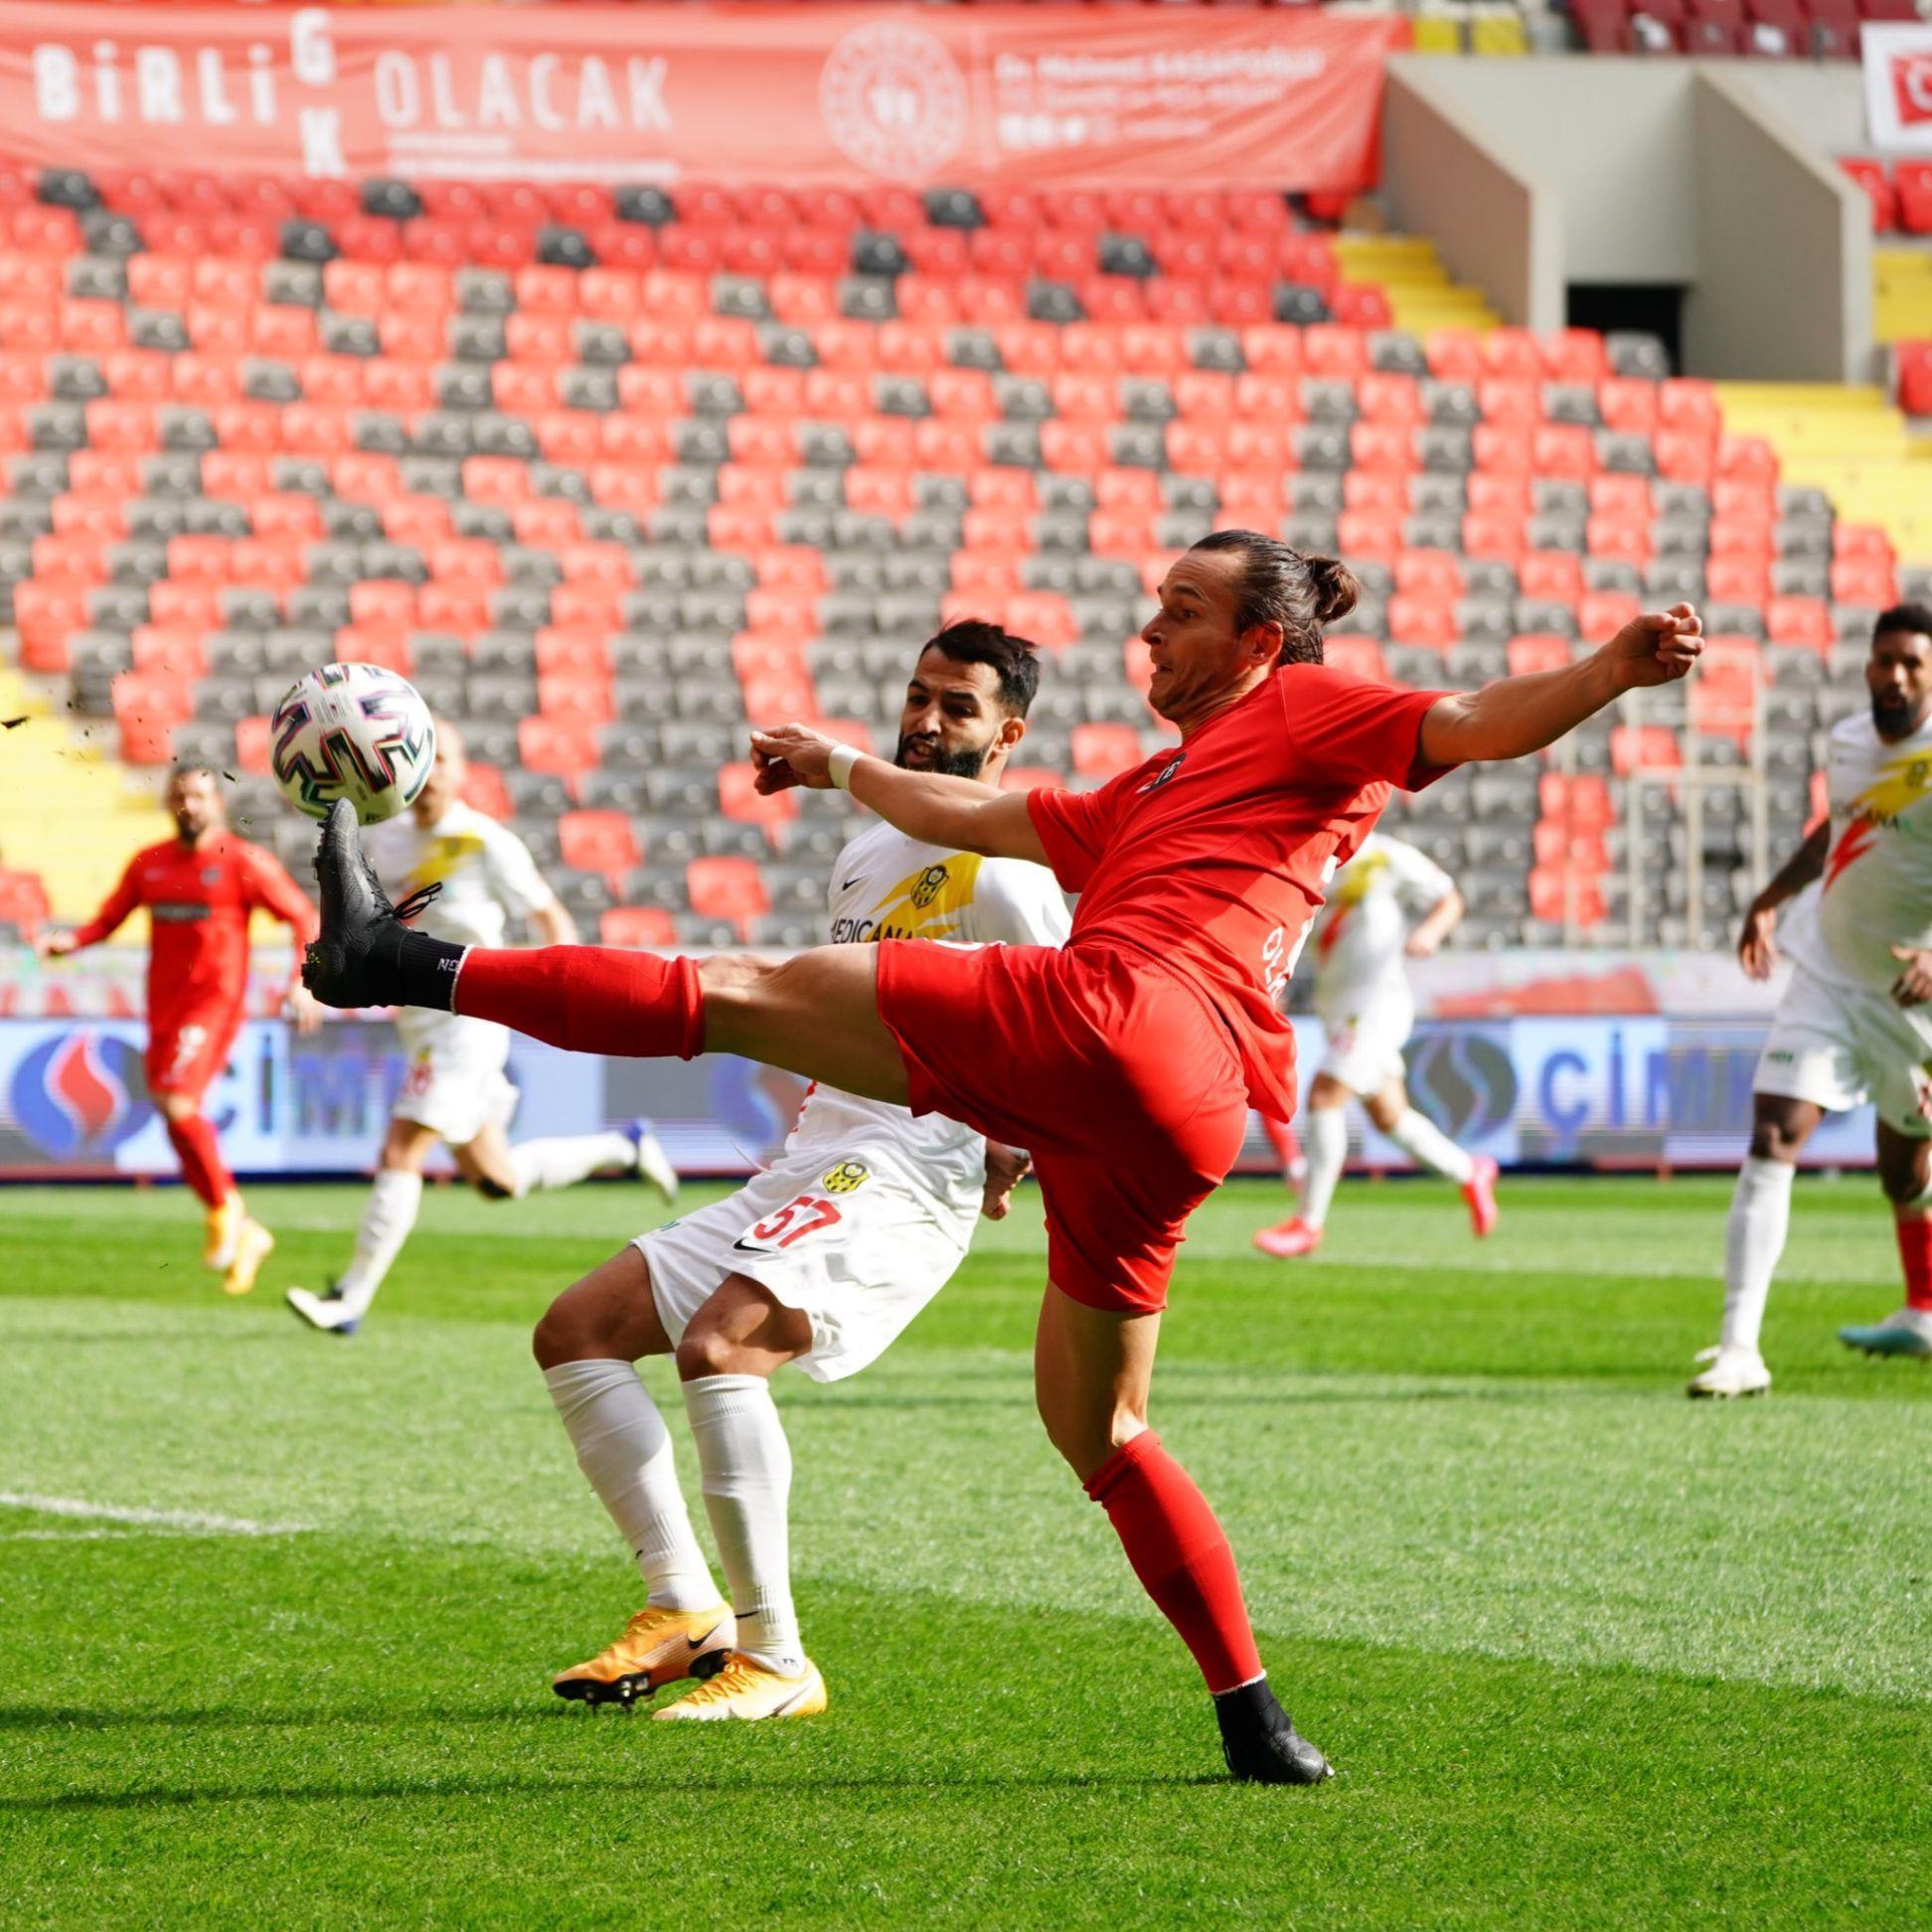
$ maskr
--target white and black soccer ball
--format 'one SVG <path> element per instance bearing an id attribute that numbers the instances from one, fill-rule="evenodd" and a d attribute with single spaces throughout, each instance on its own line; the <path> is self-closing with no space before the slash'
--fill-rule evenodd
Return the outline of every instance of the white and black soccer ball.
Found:
<path id="1" fill-rule="evenodd" d="M 421 696 L 407 680 L 385 668 L 360 663 L 338 663 L 307 673 L 282 698 L 270 719 L 270 764 L 276 784 L 290 803 L 308 816 L 322 820 L 339 799 L 348 799 L 363 824 L 394 818 L 413 802 L 424 786 L 435 757 L 436 736 L 432 718 Z"/>

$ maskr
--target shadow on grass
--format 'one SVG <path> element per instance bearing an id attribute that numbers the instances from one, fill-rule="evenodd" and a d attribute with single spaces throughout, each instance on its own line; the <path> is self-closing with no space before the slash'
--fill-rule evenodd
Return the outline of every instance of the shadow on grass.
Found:
<path id="1" fill-rule="evenodd" d="M 551 1796 L 661 1791 L 738 1796 L 750 1792 L 893 1792 L 916 1796 L 922 1805 L 951 1797 L 970 1800 L 988 1792 L 1040 1790 L 1189 1790 L 1229 1784 L 1225 1774 L 1127 1774 L 1108 1772 L 936 1773 L 907 1770 L 859 1776 L 827 1776 L 815 1766 L 802 1762 L 790 1776 L 759 1775 L 743 1765 L 713 1775 L 693 1775 L 685 1763 L 667 1763 L 643 1774 L 634 1763 L 608 1777 L 432 1777 L 366 1782 L 159 1787 L 131 1791 L 54 1793 L 0 1800 L 0 1816 L 181 1809 L 208 1805 L 364 1803 L 387 1800 L 457 1800 L 506 1796 Z"/>

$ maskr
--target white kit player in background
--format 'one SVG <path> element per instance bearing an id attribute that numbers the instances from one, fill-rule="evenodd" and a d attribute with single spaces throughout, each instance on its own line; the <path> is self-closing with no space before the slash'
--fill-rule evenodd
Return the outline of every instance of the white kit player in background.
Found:
<path id="1" fill-rule="evenodd" d="M 1697 1358 L 1708 1364 L 1687 1386 L 1691 1396 L 1734 1397 L 1768 1390 L 1772 1377 L 1761 1354 L 1760 1331 L 1770 1284 L 1786 1240 L 1795 1163 L 1824 1114 L 1875 1103 L 1876 1161 L 1882 1190 L 1892 1206 L 1906 1293 L 1906 1305 L 1882 1323 L 1840 1329 L 1845 1344 L 1869 1354 L 1932 1357 L 1932 608 L 1907 603 L 1879 613 L 1865 669 L 1870 711 L 1842 721 L 1831 732 L 1827 773 L 1830 813 L 1755 900 L 1744 921 L 1738 954 L 1749 977 L 1767 979 L 1778 959 L 1774 936 L 1779 907 L 1805 893 L 1780 936 L 1794 966 L 1754 1074 L 1752 1142 L 1736 1186 L 1727 1223 L 1723 1317 L 1718 1345 Z"/>
<path id="2" fill-rule="evenodd" d="M 394 1021 L 408 1061 L 350 1264 L 325 1293 L 290 1287 L 286 1301 L 303 1322 L 340 1337 L 354 1334 L 417 1220 L 426 1159 L 438 1139 L 450 1145 L 459 1173 L 489 1200 L 517 1199 L 536 1191 L 568 1187 L 601 1173 L 638 1173 L 672 1201 L 679 1180 L 646 1121 L 587 1135 L 509 1142 L 507 1130 L 519 1097 L 506 1072 L 510 1034 L 499 1025 L 453 1014 L 401 1008 Z M 438 720 L 436 761 L 409 813 L 367 829 L 366 848 L 383 879 L 396 890 L 440 889 L 414 923 L 423 931 L 455 943 L 501 947 L 510 918 L 528 920 L 550 946 L 574 942 L 575 928 L 520 838 L 461 798 L 466 771 L 462 741 L 453 725 Z"/>
<path id="3" fill-rule="evenodd" d="M 1401 1053 L 1413 1028 L 1414 1010 L 1403 959 L 1428 957 L 1463 916 L 1464 901 L 1449 876 L 1415 848 L 1381 833 L 1371 833 L 1355 857 L 1336 877 L 1314 932 L 1316 963 L 1314 1005 L 1326 1031 L 1326 1056 L 1310 1090 L 1302 1137 L 1306 1162 L 1297 1211 L 1284 1222 L 1255 1232 L 1254 1245 L 1281 1259 L 1311 1254 L 1322 1242 L 1327 1214 L 1347 1157 L 1346 1103 L 1358 1096 L 1374 1125 L 1423 1167 L 1454 1182 L 1464 1195 L 1476 1235 L 1487 1235 L 1497 1222 L 1495 1160 L 1467 1153 L 1410 1104 Z"/>
<path id="4" fill-rule="evenodd" d="M 826 1707 L 825 1684 L 803 1649 L 789 1584 L 790 1452 L 767 1379 L 788 1362 L 821 1382 L 852 1375 L 878 1357 L 949 1279 L 965 1255 L 978 1214 L 999 1218 L 1028 1159 L 951 1121 L 815 1085 L 778 1160 L 731 1197 L 640 1237 L 560 1297 L 537 1328 L 534 1352 L 582 1469 L 636 1558 L 648 1600 L 609 1649 L 554 1680 L 561 1696 L 625 1705 L 685 1677 L 706 1681 L 653 1715 L 670 1719 L 757 1719 L 813 1715 Z M 878 821 L 848 843 L 833 872 L 830 936 L 836 943 L 891 938 L 1059 946 L 1070 929 L 1065 904 L 1046 868 L 926 846 Z M 903 767 L 995 783 L 1022 737 L 1039 675 L 1033 646 L 989 623 L 946 627 L 921 651 L 906 693 L 894 760 Z M 674 1354 L 729 1601 L 723 1601 L 687 1516 L 665 1424 L 633 1364 Z"/>

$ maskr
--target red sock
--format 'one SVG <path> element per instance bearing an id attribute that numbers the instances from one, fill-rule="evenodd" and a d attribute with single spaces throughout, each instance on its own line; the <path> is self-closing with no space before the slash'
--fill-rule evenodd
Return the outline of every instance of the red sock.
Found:
<path id="1" fill-rule="evenodd" d="M 1191 1650 L 1211 1693 L 1217 1694 L 1262 1676 L 1262 1666 L 1247 1617 L 1232 1552 L 1212 1511 L 1184 1469 L 1162 1447 L 1158 1435 L 1148 1430 L 1128 1441 L 1085 1486 L 1088 1496 L 1105 1509 L 1139 1580 Z"/>
<path id="2" fill-rule="evenodd" d="M 219 1206 L 235 1192 L 233 1179 L 222 1160 L 215 1128 L 206 1116 L 197 1114 L 166 1122 L 168 1136 L 178 1156 L 184 1180 L 203 1203 L 211 1208 Z"/>
<path id="3" fill-rule="evenodd" d="M 1302 1150 L 1298 1138 L 1290 1124 L 1276 1120 L 1264 1114 L 1260 1117 L 1263 1129 L 1277 1157 L 1281 1169 L 1285 1173 L 1302 1158 Z"/>
<path id="4" fill-rule="evenodd" d="M 526 950 L 470 949 L 463 957 L 451 1008 L 456 1012 L 496 1022 L 568 1050 L 615 1056 L 693 1058 L 704 1050 L 705 1023 L 697 963 L 686 956 L 663 959 L 639 951 L 583 946 L 563 946 Z"/>
<path id="5" fill-rule="evenodd" d="M 1907 1305 L 1932 1314 L 1932 1216 L 1900 1213 L 1894 1218 L 1905 1283 Z"/>

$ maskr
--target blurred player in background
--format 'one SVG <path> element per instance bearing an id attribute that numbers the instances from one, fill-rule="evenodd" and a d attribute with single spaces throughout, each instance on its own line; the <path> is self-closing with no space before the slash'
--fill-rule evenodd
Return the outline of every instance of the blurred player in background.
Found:
<path id="1" fill-rule="evenodd" d="M 1727 1224 L 1724 1304 L 1719 1343 L 1697 1359 L 1708 1364 L 1687 1386 L 1691 1396 L 1731 1397 L 1764 1392 L 1773 1379 L 1759 1349 L 1768 1289 L 1786 1240 L 1796 1160 L 1825 1114 L 1875 1102 L 1877 1174 L 1893 1211 L 1905 1285 L 1906 1305 L 1884 1322 L 1840 1330 L 1847 1346 L 1873 1354 L 1932 1358 L 1932 607 L 1903 603 L 1877 616 L 1865 673 L 1871 713 L 1842 721 L 1831 732 L 1828 759 L 1829 814 L 1758 896 L 1744 920 L 1738 951 L 1746 974 L 1764 981 L 1778 960 L 1774 938 L 1779 908 L 1822 880 L 1821 889 L 1788 920 L 1783 937 L 1795 970 L 1779 1004 L 1754 1076 L 1752 1148 L 1738 1178 Z"/>
<path id="2" fill-rule="evenodd" d="M 789 1362 L 820 1382 L 846 1377 L 878 1358 L 963 1261 L 978 1213 L 1000 1219 L 1027 1158 L 943 1117 L 814 1085 L 778 1161 L 731 1197 L 639 1238 L 559 1298 L 538 1328 L 534 1349 L 582 1469 L 634 1552 L 647 1587 L 647 1603 L 608 1650 L 554 1680 L 560 1696 L 627 1703 L 683 1677 L 713 1676 L 655 1715 L 673 1719 L 756 1719 L 811 1715 L 827 1707 L 824 1682 L 805 1654 L 790 1590 L 787 1512 L 791 1456 L 767 1379 Z M 850 944 L 888 937 L 1058 946 L 1070 928 L 1063 897 L 1044 868 L 924 844 L 876 819 L 847 844 L 833 871 L 830 937 Z M 994 789 L 1021 737 L 1040 675 L 1033 645 L 991 624 L 963 622 L 945 628 L 922 649 L 907 689 L 893 760 L 900 768 L 977 779 Z M 631 1364 L 641 1356 L 674 1354 L 701 1466 L 704 1495 L 730 1592 L 724 1604 L 689 1523 L 664 1422 Z"/>
<path id="3" fill-rule="evenodd" d="M 145 1065 L 148 1087 L 181 1165 L 184 1180 L 206 1207 L 205 1267 L 222 1274 L 228 1294 L 248 1293 L 274 1242 L 267 1229 L 250 1217 L 220 1151 L 216 1127 L 202 1109 L 207 1088 L 225 1067 L 246 1009 L 249 915 L 260 908 L 289 926 L 295 936 L 297 964 L 318 923 L 310 902 L 272 855 L 233 834 L 213 770 L 185 763 L 171 772 L 164 798 L 178 835 L 135 854 L 110 897 L 93 918 L 73 931 L 44 935 L 36 944 L 42 957 L 59 958 L 105 940 L 139 907 L 147 907 L 152 928 L 146 993 L 149 1035 Z M 320 1025 L 321 1009 L 292 978 L 284 1009 L 304 1033 Z"/>
<path id="4" fill-rule="evenodd" d="M 637 1173 L 672 1201 L 679 1180 L 646 1121 L 591 1135 L 536 1139 L 512 1146 L 506 1133 L 519 1096 L 505 1074 L 510 1037 L 503 1027 L 459 1016 L 403 1010 L 395 1022 L 410 1066 L 399 1094 L 349 1267 L 324 1293 L 297 1286 L 287 1290 L 288 1305 L 311 1327 L 345 1337 L 354 1334 L 416 1222 L 426 1161 L 438 1139 L 448 1144 L 460 1174 L 487 1200 L 515 1199 L 535 1191 L 568 1187 L 599 1173 Z M 462 943 L 502 945 L 509 918 L 529 919 L 547 945 L 569 944 L 576 938 L 574 925 L 517 835 L 464 801 L 465 751 L 459 731 L 438 719 L 436 762 L 408 814 L 369 829 L 369 849 L 381 873 L 410 891 L 440 887 L 419 928 Z"/>
<path id="5" fill-rule="evenodd" d="M 1454 1182 L 1463 1194 L 1476 1235 L 1485 1236 L 1496 1226 L 1496 1161 L 1465 1152 L 1412 1105 L 1405 1087 L 1402 1049 L 1413 1028 L 1414 1008 L 1402 961 L 1431 956 L 1465 913 L 1464 900 L 1448 875 L 1412 846 L 1377 831 L 1337 877 L 1315 930 L 1315 1009 L 1324 1024 L 1327 1046 L 1324 1061 L 1311 1086 L 1304 1124 L 1307 1137 L 1306 1171 L 1296 1214 L 1256 1233 L 1254 1245 L 1283 1259 L 1313 1253 L 1322 1241 L 1327 1213 L 1347 1157 L 1346 1103 L 1359 1096 L 1373 1125 L 1423 1167 Z"/>

